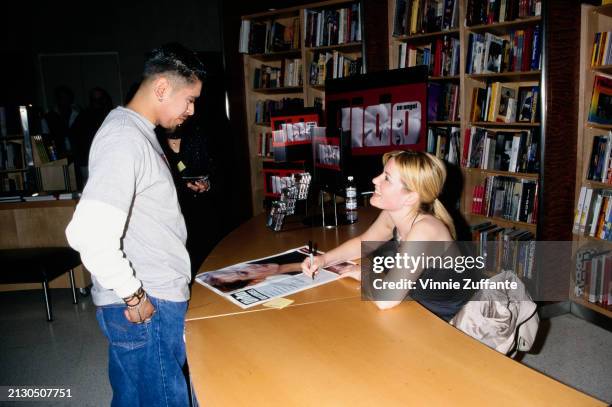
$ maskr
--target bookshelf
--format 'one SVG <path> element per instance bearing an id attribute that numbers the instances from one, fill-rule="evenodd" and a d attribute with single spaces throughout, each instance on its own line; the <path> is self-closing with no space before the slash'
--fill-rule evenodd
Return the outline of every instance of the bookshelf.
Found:
<path id="1" fill-rule="evenodd" d="M 30 178 L 33 174 L 32 168 L 33 164 L 32 159 L 32 147 L 30 139 L 27 108 L 25 106 L 13 107 L 8 108 L 4 107 L 0 107 L 0 193 L 17 195 L 28 189 Z M 23 123 L 26 123 L 25 128 Z"/>
<path id="2" fill-rule="evenodd" d="M 468 14 L 468 10 L 475 10 L 477 2 L 470 0 L 458 0 L 454 2 L 443 2 L 448 9 L 433 9 L 427 18 L 420 12 L 414 20 L 415 0 L 388 0 L 389 69 L 403 68 L 404 49 L 416 49 L 417 58 L 406 57 L 405 66 L 433 61 L 434 66 L 429 77 L 430 84 L 434 82 L 445 85 L 443 95 L 453 84 L 457 86 L 457 116 L 447 120 L 434 120 L 428 116 L 428 134 L 435 134 L 440 127 L 458 127 L 460 136 L 459 163 L 449 161 L 451 165 L 460 166 L 463 184 L 459 207 L 459 211 L 470 226 L 489 221 L 502 227 L 523 229 L 538 237 L 537 207 L 531 207 L 530 222 L 525 222 L 509 216 L 495 216 L 472 212 L 475 187 L 494 177 L 501 179 L 520 180 L 528 184 L 539 183 L 541 179 L 541 168 L 538 164 L 506 171 L 504 166 L 482 165 L 470 166 L 464 155 L 464 148 L 470 148 L 468 135 L 473 127 L 496 138 L 513 132 L 517 138 L 522 134 L 529 135 L 532 144 L 542 145 L 543 124 L 542 113 L 543 98 L 542 85 L 543 81 L 542 2 L 519 2 L 532 8 L 519 10 L 518 0 L 512 16 L 511 12 L 503 13 L 511 19 L 502 22 L 499 10 L 491 15 L 491 20 L 483 22 Z M 505 85 L 518 90 L 520 85 L 540 87 L 536 101 L 537 110 L 532 110 L 531 120 L 519 122 L 515 110 L 508 114 L 509 122 L 499 122 L 497 117 L 490 117 L 486 119 L 471 117 L 475 89 L 492 87 L 497 81 L 499 90 Z M 501 42 L 500 61 L 493 69 L 475 69 L 474 51 L 478 48 L 472 43 L 483 41 L 483 48 L 493 49 L 492 42 Z M 539 48 L 533 61 L 519 61 L 505 56 L 519 38 L 525 43 L 536 44 Z M 445 62 L 451 66 L 450 72 L 440 72 L 434 65 Z M 437 153 L 434 142 L 428 141 L 428 152 Z M 398 16 L 397 9 L 410 10 L 403 19 Z M 526 56 L 530 50 L 524 48 L 521 53 L 512 49 L 515 55 Z M 434 56 L 440 44 L 442 57 Z M 538 40 L 532 40 L 537 29 Z M 487 60 L 482 58 L 483 64 L 488 68 Z M 489 2 L 479 2 L 486 7 Z M 540 195 L 540 188 L 533 196 Z M 514 2 L 509 1 L 503 3 L 509 5 Z M 419 27 L 418 18 L 423 19 Z M 516 92 L 514 98 L 519 102 Z M 425 3 L 420 1 L 418 7 Z"/>
<path id="3" fill-rule="evenodd" d="M 0 195 L 15 197 L 25 196 L 37 192 L 77 191 L 75 165 L 66 158 L 57 159 L 55 147 L 47 141 L 43 135 L 32 133 L 38 131 L 37 121 L 41 119 L 37 113 L 37 109 L 30 105 L 26 106 L 0 107 Z"/>
<path id="4" fill-rule="evenodd" d="M 597 33 L 612 31 L 612 5 L 600 6 L 582 5 L 581 13 L 579 75 L 578 116 L 576 158 L 577 162 L 576 169 L 575 208 L 573 243 L 573 257 L 578 257 L 579 253 L 591 249 L 598 260 L 586 260 L 582 262 L 576 262 L 576 273 L 570 275 L 570 297 L 571 301 L 607 317 L 612 317 L 612 307 L 605 305 L 609 302 L 604 296 L 608 292 L 612 278 L 608 256 L 596 254 L 612 250 L 612 243 L 606 232 L 608 220 L 604 209 L 607 200 L 603 197 L 603 204 L 597 209 L 597 194 L 606 196 L 612 192 L 612 184 L 601 178 L 605 175 L 598 173 L 599 169 L 593 165 L 593 147 L 598 140 L 605 140 L 600 136 L 607 137 L 612 129 L 612 125 L 595 121 L 589 114 L 596 76 L 602 74 L 610 74 L 610 64 L 592 63 L 593 51 Z M 600 227 L 593 228 L 593 221 L 597 224 L 602 215 L 604 219 L 604 239 L 598 232 Z M 607 159 L 602 160 L 603 168 L 607 167 Z M 598 279 L 602 286 L 596 287 Z M 588 190 L 593 190 L 589 197 Z M 595 228 L 594 235 L 590 232 Z M 579 264 L 585 265 L 579 268 Z M 609 141 L 604 148 L 604 152 Z"/>
<path id="5" fill-rule="evenodd" d="M 261 153 L 262 137 L 264 148 L 266 135 L 271 133 L 269 112 L 302 107 L 317 107 L 324 110 L 325 77 L 341 77 L 359 73 L 365 69 L 365 50 L 363 31 L 363 6 L 359 0 L 331 0 L 242 16 L 240 50 L 243 54 L 245 107 L 247 119 L 253 214 L 260 213 L 264 208 L 264 200 L 271 196 L 265 185 L 271 173 L 287 174 L 305 171 L 304 162 L 284 163 L 277 168 L 270 154 Z M 275 22 L 287 27 L 292 27 L 293 37 L 289 49 L 275 49 L 263 40 L 264 46 L 254 50 L 244 32 L 247 24 L 251 37 L 255 31 L 263 32 L 262 27 L 266 27 L 265 37 Z M 267 69 L 275 79 L 279 71 L 281 80 L 288 76 L 287 65 L 291 61 L 299 65 L 299 69 L 293 71 L 294 80 L 290 87 L 281 82 L 276 86 L 266 86 L 274 81 L 266 78 L 261 82 L 262 72 Z M 335 35 L 323 30 L 326 21 L 338 21 Z M 319 23 L 318 35 L 313 32 Z M 265 86 L 253 86 L 256 81 Z"/>

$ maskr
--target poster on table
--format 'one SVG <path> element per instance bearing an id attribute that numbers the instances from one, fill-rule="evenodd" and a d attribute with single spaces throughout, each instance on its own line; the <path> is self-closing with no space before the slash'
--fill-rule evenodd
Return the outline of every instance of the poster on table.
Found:
<path id="1" fill-rule="evenodd" d="M 302 273 L 300 265 L 309 254 L 307 245 L 266 257 L 235 264 L 221 269 L 203 272 L 196 276 L 196 281 L 221 296 L 244 309 L 259 305 L 276 298 L 282 297 L 334 281 L 341 277 L 343 273 L 349 270 L 356 263 L 350 262 L 344 262 L 328 266 L 319 270 L 314 279 Z M 319 250 L 318 254 L 323 254 Z"/>

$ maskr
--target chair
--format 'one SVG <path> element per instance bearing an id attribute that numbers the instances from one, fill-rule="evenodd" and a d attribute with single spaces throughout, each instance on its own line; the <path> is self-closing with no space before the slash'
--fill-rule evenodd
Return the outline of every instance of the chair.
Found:
<path id="1" fill-rule="evenodd" d="M 0 250 L 0 283 L 5 284 L 32 283 L 42 283 L 46 310 L 47 321 L 53 321 L 52 310 L 48 283 L 68 271 L 74 304 L 78 303 L 75 286 L 73 269 L 81 264 L 79 253 L 68 247 L 46 247 L 44 248 L 32 248 L 4 249 Z"/>

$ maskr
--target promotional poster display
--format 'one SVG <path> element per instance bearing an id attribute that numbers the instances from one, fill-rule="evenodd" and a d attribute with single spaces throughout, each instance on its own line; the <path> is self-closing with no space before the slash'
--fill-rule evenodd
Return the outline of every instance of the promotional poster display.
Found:
<path id="1" fill-rule="evenodd" d="M 328 186 L 332 189 L 340 189 L 348 175 L 354 176 L 357 183 L 357 190 L 367 191 L 372 189 L 371 180 L 379 171 L 382 154 L 389 151 L 406 149 L 422 151 L 426 150 L 427 77 L 426 67 L 413 67 L 391 71 L 370 73 L 353 77 L 326 81 L 326 91 L 325 96 L 327 137 L 339 139 L 340 154 L 345 156 L 341 173 L 320 171 L 320 183 Z M 331 177 L 335 179 L 325 179 Z"/>
<path id="2" fill-rule="evenodd" d="M 282 297 L 334 281 L 341 277 L 343 273 L 350 270 L 356 263 L 350 262 L 343 262 L 320 269 L 314 278 L 309 277 L 302 273 L 300 265 L 304 259 L 310 255 L 308 246 L 304 246 L 266 257 L 236 264 L 217 270 L 200 273 L 196 277 L 196 281 L 244 309 L 259 305 L 276 298 Z M 316 251 L 317 256 L 324 252 Z"/>

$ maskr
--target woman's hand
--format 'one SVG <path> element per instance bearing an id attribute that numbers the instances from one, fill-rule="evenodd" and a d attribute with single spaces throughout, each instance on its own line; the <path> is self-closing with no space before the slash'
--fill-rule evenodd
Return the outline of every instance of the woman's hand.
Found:
<path id="1" fill-rule="evenodd" d="M 210 184 L 208 180 L 198 180 L 194 182 L 187 182 L 187 187 L 193 191 L 197 193 L 200 193 L 205 192 L 210 190 Z"/>
<path id="2" fill-rule="evenodd" d="M 318 269 L 324 267 L 325 263 L 324 256 L 323 255 L 319 256 L 314 256 L 312 264 L 311 265 L 310 257 L 306 257 L 301 264 L 301 271 L 309 277 L 315 276 L 318 271 Z"/>
<path id="3" fill-rule="evenodd" d="M 349 277 L 354 279 L 358 281 L 361 281 L 361 267 L 359 264 L 355 264 L 346 267 L 338 271 L 338 274 L 342 277 Z"/>

